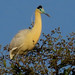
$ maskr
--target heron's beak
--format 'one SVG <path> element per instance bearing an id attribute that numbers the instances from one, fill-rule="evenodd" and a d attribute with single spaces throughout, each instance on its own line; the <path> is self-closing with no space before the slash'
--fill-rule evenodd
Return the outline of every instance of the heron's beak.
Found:
<path id="1" fill-rule="evenodd" d="M 49 17 L 51 16 L 45 12 L 43 8 L 42 7 L 41 12 Z"/>
<path id="2" fill-rule="evenodd" d="M 43 13 L 49 17 L 51 17 L 49 14 L 45 13 Z"/>

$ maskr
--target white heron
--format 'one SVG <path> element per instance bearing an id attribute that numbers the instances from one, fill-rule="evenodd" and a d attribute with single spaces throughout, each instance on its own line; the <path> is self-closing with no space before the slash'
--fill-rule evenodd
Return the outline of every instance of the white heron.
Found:
<path id="1" fill-rule="evenodd" d="M 44 15 L 50 16 L 46 13 L 45 12 L 41 5 L 37 7 L 35 11 L 35 20 L 34 25 L 32 29 L 25 29 L 18 32 L 14 37 L 9 45 L 10 57 L 10 59 L 14 59 L 12 58 L 16 55 L 20 55 L 24 54 L 24 52 L 28 50 L 32 50 L 38 41 L 40 37 L 42 28 L 42 25 L 41 14 L 46 14 Z"/>

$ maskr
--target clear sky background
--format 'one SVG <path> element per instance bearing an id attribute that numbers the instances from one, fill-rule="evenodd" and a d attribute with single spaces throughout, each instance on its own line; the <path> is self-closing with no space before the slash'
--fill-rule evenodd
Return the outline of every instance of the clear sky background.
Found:
<path id="1" fill-rule="evenodd" d="M 51 17 L 50 18 L 42 14 L 42 22 L 43 26 L 42 28 L 42 32 L 46 33 L 50 33 L 50 31 L 58 27 L 62 28 L 61 29 L 61 30 L 63 37 L 64 37 L 70 33 L 73 32 L 75 32 L 75 0 L 0 0 L 0 44 L 4 45 L 9 44 L 11 40 L 18 31 L 29 27 L 31 24 L 31 17 L 35 10 L 38 5 L 42 5 L 44 9 L 47 13 L 51 15 Z"/>

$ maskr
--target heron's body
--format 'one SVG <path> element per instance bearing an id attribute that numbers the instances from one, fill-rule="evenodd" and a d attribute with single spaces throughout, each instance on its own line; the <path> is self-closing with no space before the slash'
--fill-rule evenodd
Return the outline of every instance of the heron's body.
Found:
<path id="1" fill-rule="evenodd" d="M 35 45 L 38 41 L 41 34 L 42 27 L 41 14 L 37 8 L 35 11 L 35 20 L 34 27 L 31 29 L 25 29 L 18 32 L 12 40 L 9 46 L 10 50 L 10 59 L 12 59 L 15 55 L 19 54 L 23 54 L 24 52 L 24 51 L 33 49 Z"/>

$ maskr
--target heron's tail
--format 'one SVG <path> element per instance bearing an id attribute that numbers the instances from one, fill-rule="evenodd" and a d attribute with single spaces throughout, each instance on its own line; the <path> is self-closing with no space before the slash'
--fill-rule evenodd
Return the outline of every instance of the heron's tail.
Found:
<path id="1" fill-rule="evenodd" d="M 10 59 L 13 59 L 16 54 L 16 51 L 17 47 L 16 47 L 11 50 L 10 51 Z"/>

